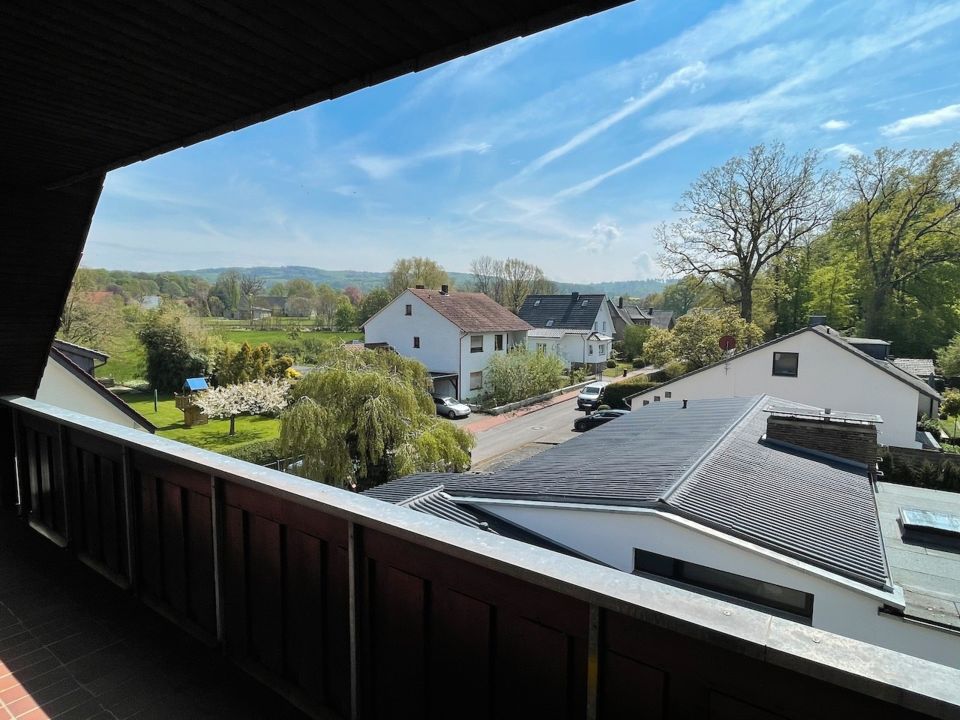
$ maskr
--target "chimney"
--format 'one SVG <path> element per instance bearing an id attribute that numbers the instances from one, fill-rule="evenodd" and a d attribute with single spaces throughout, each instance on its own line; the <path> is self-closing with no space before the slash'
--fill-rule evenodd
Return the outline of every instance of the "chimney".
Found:
<path id="1" fill-rule="evenodd" d="M 767 421 L 766 440 L 775 444 L 781 444 L 809 451 L 814 453 L 853 461 L 866 466 L 871 476 L 875 476 L 879 451 L 876 422 L 882 422 L 878 416 L 874 421 L 869 416 L 840 413 L 826 410 L 821 413 L 815 411 L 801 410 L 794 412 L 789 408 L 774 408 L 767 408 L 769 414 Z"/>
<path id="2" fill-rule="evenodd" d="M 653 307 L 649 307 L 648 310 L 648 314 L 652 316 L 654 312 L 654 308 Z"/>
<path id="3" fill-rule="evenodd" d="M 618 300 L 618 307 L 619 309 L 623 309 L 624 305 L 624 300 L 623 296 L 620 296 Z"/>
<path id="4" fill-rule="evenodd" d="M 572 302 L 574 303 L 579 299 L 579 295 L 580 295 L 578 291 L 574 291 L 571 295 L 572 295 Z"/>
<path id="5" fill-rule="evenodd" d="M 827 317 L 824 315 L 810 315 L 808 322 L 809 327 L 823 326 L 827 325 Z"/>
<path id="6" fill-rule="evenodd" d="M 415 289 L 423 290 L 426 287 L 422 284 L 417 284 L 416 286 L 415 284 Z"/>
<path id="7" fill-rule="evenodd" d="M 446 283 L 441 286 L 440 294 L 443 295 L 448 295 L 449 293 L 449 287 Z"/>
<path id="8" fill-rule="evenodd" d="M 688 400 L 687 399 L 683 399 L 682 402 L 682 409 L 687 409 L 688 404 Z"/>

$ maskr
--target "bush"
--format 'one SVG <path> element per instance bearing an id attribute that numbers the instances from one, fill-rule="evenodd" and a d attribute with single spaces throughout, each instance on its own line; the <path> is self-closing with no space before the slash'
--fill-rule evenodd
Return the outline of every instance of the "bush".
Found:
<path id="1" fill-rule="evenodd" d="M 645 360 L 641 357 L 635 357 L 632 361 L 632 367 L 635 369 L 640 369 L 646 366 Z"/>
<path id="2" fill-rule="evenodd" d="M 650 382 L 645 379 L 638 378 L 610 384 L 604 388 L 601 397 L 601 402 L 613 409 L 629 409 L 624 398 L 657 386 L 659 384 Z"/>
<path id="3" fill-rule="evenodd" d="M 942 414 L 948 417 L 960 415 L 960 390 L 950 389 L 943 392 L 943 400 L 940 409 Z"/>
<path id="4" fill-rule="evenodd" d="M 678 361 L 670 361 L 663 367 L 663 371 L 667 379 L 672 379 L 681 376 L 687 372 L 687 367 L 685 363 Z"/>
<path id="5" fill-rule="evenodd" d="M 224 455 L 258 465 L 265 465 L 276 462 L 282 459 L 278 440 L 264 440 L 249 443 L 221 451 Z"/>
<path id="6" fill-rule="evenodd" d="M 609 359 L 606 363 L 606 367 L 610 369 L 613 369 L 617 367 L 617 364 L 615 360 Z"/>
<path id="7" fill-rule="evenodd" d="M 496 354 L 490 361 L 484 374 L 495 403 L 499 405 L 518 401 L 544 394 L 561 387 L 564 382 L 564 365 L 558 355 L 536 352 L 527 352 L 525 347 L 520 346 L 503 353 Z"/>

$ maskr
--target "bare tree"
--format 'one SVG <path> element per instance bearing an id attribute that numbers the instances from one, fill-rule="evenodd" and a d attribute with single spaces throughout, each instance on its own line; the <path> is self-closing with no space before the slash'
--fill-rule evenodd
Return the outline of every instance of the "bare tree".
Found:
<path id="1" fill-rule="evenodd" d="M 517 313 L 527 296 L 531 294 L 551 294 L 554 290 L 554 284 L 546 278 L 541 268 L 527 262 L 513 258 L 509 258 L 503 262 L 504 294 L 502 304 Z"/>
<path id="2" fill-rule="evenodd" d="M 394 298 L 409 288 L 421 285 L 429 289 L 439 290 L 442 285 L 453 285 L 447 273 L 435 260 L 423 257 L 399 258 L 394 264 L 387 279 L 386 288 Z"/>
<path id="3" fill-rule="evenodd" d="M 504 262 L 489 256 L 483 256 L 471 261 L 470 270 L 474 277 L 473 284 L 474 291 L 483 293 L 498 303 L 503 304 L 504 290 Z"/>
<path id="4" fill-rule="evenodd" d="M 254 316 L 253 309 L 253 297 L 263 291 L 265 287 L 265 280 L 250 274 L 245 273 L 240 275 L 239 280 L 239 285 L 240 293 L 246 298 L 251 321 L 252 321 Z"/>
<path id="5" fill-rule="evenodd" d="M 663 250 L 659 259 L 662 264 L 680 274 L 691 273 L 703 279 L 729 281 L 738 291 L 741 317 L 752 321 L 754 284 L 760 271 L 785 251 L 810 241 L 828 226 L 834 205 L 835 176 L 821 170 L 818 153 L 812 150 L 801 156 L 788 156 L 781 144 L 770 146 L 759 145 L 750 149 L 746 156 L 733 158 L 701 175 L 685 193 L 675 209 L 686 216 L 671 225 L 663 224 L 656 231 Z"/>
<path id="6" fill-rule="evenodd" d="M 855 156 L 846 161 L 847 180 L 846 187 L 853 205 L 838 219 L 838 230 L 855 236 L 858 252 L 864 259 L 871 283 L 871 292 L 864 308 L 865 332 L 877 338 L 883 333 L 888 304 L 896 291 L 927 268 L 937 264 L 960 260 L 960 143 L 940 150 L 893 151 L 887 148 L 878 149 L 872 156 Z"/>

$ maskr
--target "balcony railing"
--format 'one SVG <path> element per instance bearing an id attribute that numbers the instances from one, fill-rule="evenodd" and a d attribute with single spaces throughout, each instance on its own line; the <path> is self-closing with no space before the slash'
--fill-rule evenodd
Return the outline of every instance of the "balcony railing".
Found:
<path id="1" fill-rule="evenodd" d="M 25 399 L 4 399 L 0 405 L 0 504 L 15 508 L 37 529 L 178 624 L 218 645 L 244 669 L 316 715 L 348 717 L 569 718 L 704 717 L 960 717 L 960 672 L 880 648 L 367 498 Z"/>

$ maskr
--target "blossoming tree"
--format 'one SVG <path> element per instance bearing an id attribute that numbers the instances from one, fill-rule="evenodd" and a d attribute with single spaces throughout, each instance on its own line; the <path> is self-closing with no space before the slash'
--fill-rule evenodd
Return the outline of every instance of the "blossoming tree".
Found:
<path id="1" fill-rule="evenodd" d="M 259 380 L 223 386 L 200 393 L 194 401 L 209 418 L 230 418 L 229 435 L 235 435 L 235 419 L 240 414 L 271 414 L 280 412 L 287 406 L 290 383 L 284 380 L 275 379 L 271 380 Z"/>

